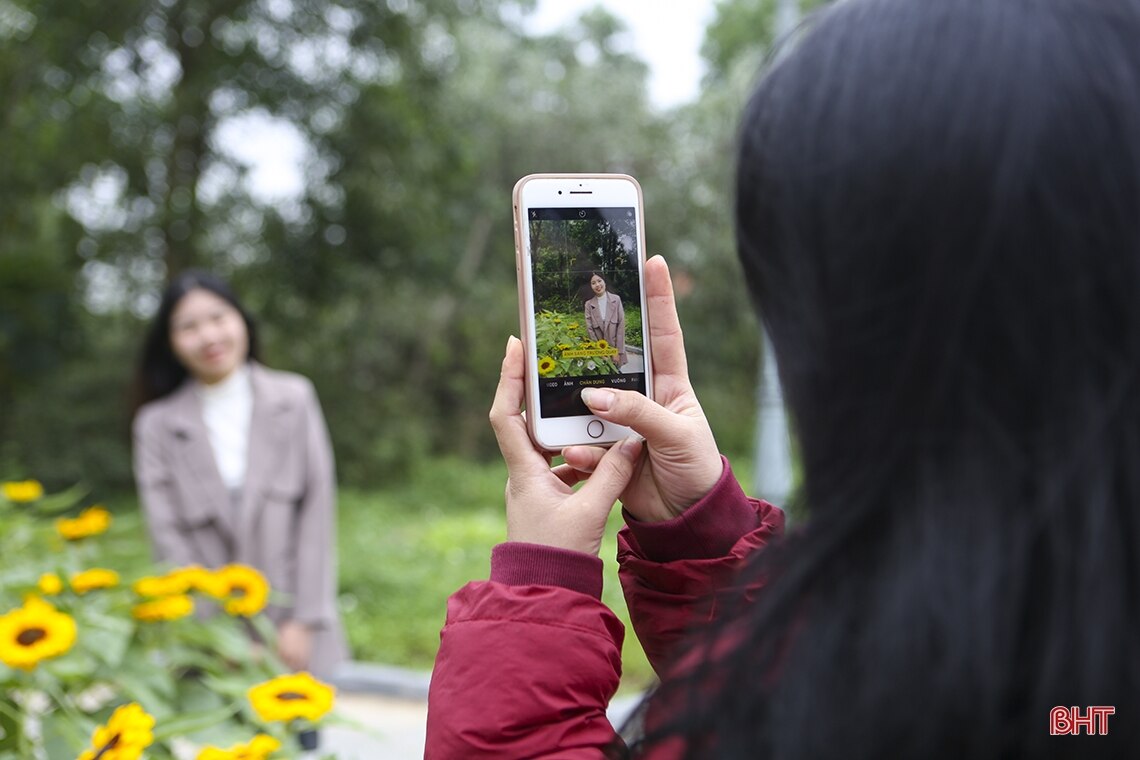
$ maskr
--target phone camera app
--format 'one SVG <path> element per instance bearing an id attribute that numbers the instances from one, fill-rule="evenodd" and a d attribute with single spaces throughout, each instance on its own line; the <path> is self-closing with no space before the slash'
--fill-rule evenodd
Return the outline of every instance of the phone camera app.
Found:
<path id="1" fill-rule="evenodd" d="M 564 417 L 590 414 L 580 397 L 582 387 L 612 387 L 645 393 L 645 362 L 636 220 L 633 209 L 624 208 L 580 208 L 532 209 L 529 224 L 535 315 L 535 358 L 539 375 L 539 400 L 542 417 Z"/>

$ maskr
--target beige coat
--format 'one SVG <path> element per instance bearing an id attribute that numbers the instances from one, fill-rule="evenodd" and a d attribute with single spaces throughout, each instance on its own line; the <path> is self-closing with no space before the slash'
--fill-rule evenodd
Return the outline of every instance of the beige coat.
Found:
<path id="1" fill-rule="evenodd" d="M 199 564 L 210 568 L 236 562 L 259 568 L 282 599 L 267 610 L 276 624 L 291 618 L 315 628 L 313 655 L 308 670 L 327 677 L 348 652 L 337 608 L 335 504 L 336 492 L 333 456 L 325 422 L 314 390 L 307 378 L 250 363 L 253 401 L 246 477 L 237 509 L 218 471 L 203 417 L 200 399 L 189 381 L 167 396 L 143 406 L 133 425 L 135 476 L 156 559 L 172 565 Z"/>
<path id="2" fill-rule="evenodd" d="M 615 360 L 619 367 L 625 362 L 625 320 L 624 311 L 620 297 L 607 291 L 606 296 L 606 318 L 603 319 L 599 310 L 596 297 L 589 298 L 584 305 L 584 317 L 589 338 L 594 341 L 605 339 L 610 346 L 616 349 L 619 355 Z"/>

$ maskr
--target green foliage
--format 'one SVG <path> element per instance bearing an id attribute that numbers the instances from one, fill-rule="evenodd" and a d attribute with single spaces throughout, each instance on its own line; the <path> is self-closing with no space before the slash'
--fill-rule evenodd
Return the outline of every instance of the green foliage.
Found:
<path id="1" fill-rule="evenodd" d="M 159 760 L 174 760 L 174 741 L 190 741 L 196 745 L 247 742 L 258 732 L 276 736 L 290 757 L 297 732 L 312 724 L 301 722 L 263 724 L 245 695 L 248 688 L 286 671 L 273 653 L 274 627 L 257 613 L 247 620 L 259 633 L 267 648 L 256 653 L 244 620 L 224 614 L 202 619 L 188 614 L 194 589 L 197 605 L 210 604 L 190 579 L 172 586 L 165 575 L 165 596 L 140 593 L 132 584 L 140 580 L 157 581 L 160 570 L 147 559 L 146 542 L 137 513 L 113 517 L 100 507 L 91 507 L 76 518 L 67 517 L 84 493 L 81 487 L 43 497 L 38 482 L 5 483 L 0 495 L 0 554 L 6 559 L 0 577 L 0 714 L 5 733 L 0 738 L 0 752 L 16 760 L 44 757 L 73 757 L 91 747 L 97 725 L 105 724 L 115 708 L 134 701 L 155 720 L 154 739 L 145 756 Z M 150 621 L 142 605 L 149 602 L 178 604 L 179 610 Z M 229 585 L 217 586 L 222 576 L 197 569 L 191 576 L 213 581 L 213 599 L 228 598 Z M 53 644 L 49 652 L 31 649 L 38 640 Z M 98 582 L 90 577 L 93 571 L 102 574 Z"/>
<path id="2" fill-rule="evenodd" d="M 625 315 L 625 337 L 626 345 L 631 346 L 641 346 L 643 342 L 643 335 L 642 314 L 640 309 L 635 306 L 627 306 L 623 303 Z"/>
<path id="3" fill-rule="evenodd" d="M 417 469 L 406 483 L 369 491 L 348 491 L 341 494 L 339 539 L 341 607 L 354 658 L 428 670 L 432 667 L 445 615 L 447 598 L 467 581 L 488 578 L 490 550 L 507 536 L 502 492 L 507 473 L 501 464 L 481 465 L 462 460 L 442 459 Z M 605 566 L 604 600 L 629 627 L 628 613 L 616 575 L 616 533 L 621 524 L 620 510 L 614 510 L 601 553 Z M 623 649 L 623 689 L 642 690 L 654 676 L 631 628 Z"/>
<path id="4" fill-rule="evenodd" d="M 693 378 L 721 444 L 736 451 L 750 447 L 759 338 L 735 259 L 731 230 L 731 167 L 735 122 L 756 65 L 741 66 L 742 50 L 766 38 L 768 3 L 722 3 L 709 38 L 731 31 L 736 5 L 758 15 L 720 46 L 726 76 L 711 77 L 698 102 L 661 114 L 646 102 L 646 65 L 623 50 L 621 24 L 598 10 L 553 35 L 527 36 L 495 0 L 457 3 L 263 3 L 253 0 L 138 3 L 125 13 L 101 4 L 52 2 L 12 4 L 0 23 L 0 75 L 6 106 L 0 129 L 0 468 L 8 472 L 50 472 L 55 486 L 78 480 L 121 493 L 130 488 L 127 386 L 146 324 L 164 279 L 187 265 L 211 267 L 230 277 L 259 322 L 266 363 L 310 376 L 318 389 L 333 438 L 341 483 L 367 488 L 407 478 L 419 462 L 441 454 L 488 461 L 496 450 L 486 419 L 506 335 L 518 332 L 509 197 L 517 177 L 539 171 L 627 171 L 642 181 L 648 251 L 665 255 L 674 274 Z M 222 129 L 253 116 L 294 130 L 305 151 L 305 187 L 285 200 L 254 194 L 245 164 Z M 626 304 L 635 303 L 611 237 L 595 224 L 573 229 L 560 270 L 552 263 L 544 308 L 574 316 L 581 307 L 581 270 L 602 269 Z M 639 346 L 633 311 L 627 308 L 627 342 Z"/>
<path id="5" fill-rule="evenodd" d="M 589 376 L 618 374 L 619 370 L 616 362 L 616 349 L 605 344 L 605 340 L 593 341 L 588 335 L 583 317 L 547 311 L 536 314 L 535 321 L 537 361 L 539 374 L 543 377 Z"/>

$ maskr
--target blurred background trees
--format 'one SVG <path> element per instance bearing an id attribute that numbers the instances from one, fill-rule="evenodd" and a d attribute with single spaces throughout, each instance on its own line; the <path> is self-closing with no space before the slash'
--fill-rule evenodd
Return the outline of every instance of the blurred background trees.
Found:
<path id="1" fill-rule="evenodd" d="M 648 68 L 620 45 L 621 22 L 598 8 L 555 35 L 529 35 L 522 22 L 534 0 L 148 0 L 124 5 L 86 0 L 0 0 L 0 407 L 0 472 L 126 491 L 130 486 L 128 389 L 138 344 L 166 279 L 187 267 L 209 268 L 230 278 L 260 321 L 267 364 L 304 373 L 316 383 L 329 421 L 343 484 L 365 487 L 394 479 L 438 454 L 490 460 L 498 456 L 485 419 L 506 335 L 517 331 L 510 192 L 517 177 L 536 171 L 620 171 L 636 175 L 645 189 L 647 247 L 669 259 L 676 283 L 694 380 L 724 451 L 744 455 L 750 446 L 758 335 L 733 253 L 731 210 L 733 131 L 744 96 L 771 41 L 773 1 L 721 0 L 706 37 L 707 82 L 697 101 L 662 113 L 646 100 Z M 287 152 L 302 166 L 303 183 L 260 174 L 255 156 L 266 149 Z"/>

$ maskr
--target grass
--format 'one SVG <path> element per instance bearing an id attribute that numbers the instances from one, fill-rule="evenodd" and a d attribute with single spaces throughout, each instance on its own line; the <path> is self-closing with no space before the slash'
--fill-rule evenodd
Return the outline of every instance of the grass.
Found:
<path id="1" fill-rule="evenodd" d="M 341 491 L 339 536 L 341 607 L 354 658 L 430 671 L 436 653 L 448 596 L 468 581 L 488 578 L 490 549 L 506 537 L 503 495 L 506 473 L 503 464 L 477 464 L 455 459 L 442 459 L 423 466 L 403 484 L 374 491 Z M 601 552 L 604 565 L 604 601 L 626 625 L 627 633 L 624 644 L 622 691 L 642 691 L 655 677 L 633 632 L 617 577 L 616 534 L 622 523 L 619 509 L 613 511 Z M 747 490 L 751 481 L 749 461 L 744 457 L 734 458 L 734 471 Z"/>
<path id="2" fill-rule="evenodd" d="M 428 670 L 432 666 L 446 612 L 446 598 L 467 581 L 488 578 L 490 549 L 506 537 L 503 495 L 506 472 L 501 464 L 481 465 L 455 460 L 442 460 L 413 475 L 406 484 L 371 492 L 341 492 L 339 530 L 341 607 L 354 658 Z M 603 600 L 626 624 L 627 634 L 623 649 L 623 690 L 641 690 L 651 683 L 654 675 L 631 629 L 617 576 L 615 535 L 621 524 L 620 513 L 615 509 L 602 551 L 605 577 Z"/>

